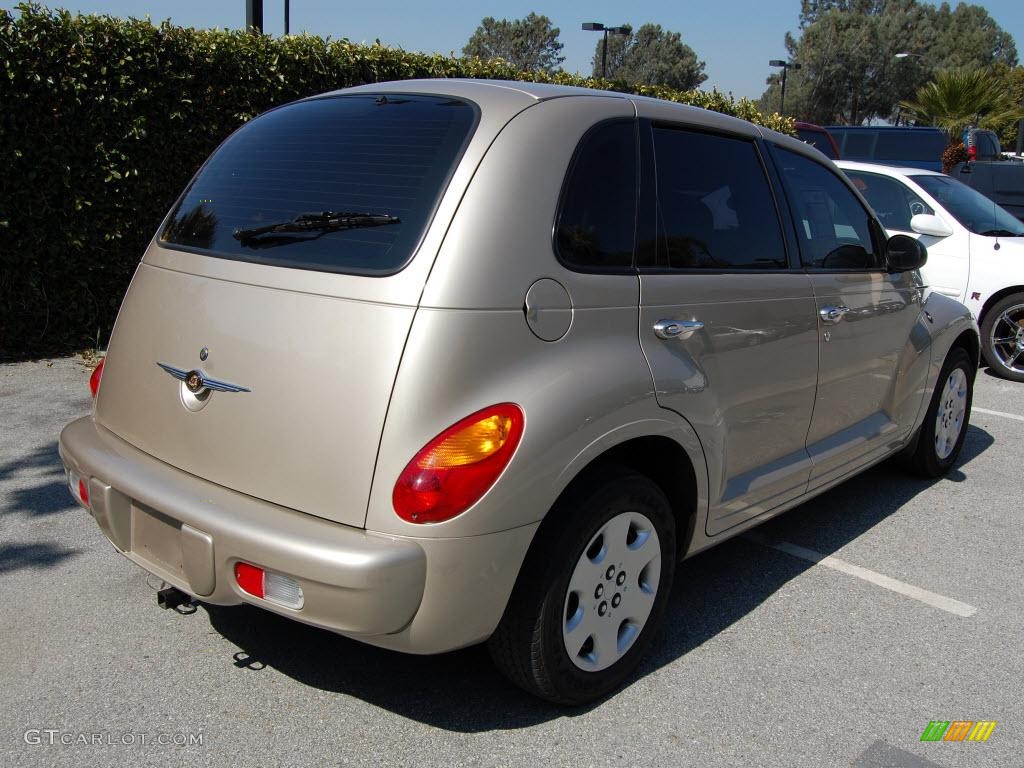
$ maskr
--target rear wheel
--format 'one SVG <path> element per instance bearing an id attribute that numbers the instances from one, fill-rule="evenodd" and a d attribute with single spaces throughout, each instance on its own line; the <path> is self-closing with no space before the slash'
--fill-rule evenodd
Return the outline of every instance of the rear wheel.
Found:
<path id="1" fill-rule="evenodd" d="M 663 616 L 675 567 L 675 526 L 670 506 L 661 489 L 650 479 L 629 470 L 605 467 L 601 473 L 587 473 L 550 514 L 557 516 L 541 532 L 522 569 L 518 582 L 501 623 L 488 644 L 493 660 L 508 678 L 533 694 L 560 704 L 580 704 L 597 698 L 618 687 L 639 662 Z"/>
<path id="2" fill-rule="evenodd" d="M 981 327 L 982 351 L 984 357 L 994 373 L 1001 377 L 1024 383 L 1024 293 L 1016 293 L 1004 298 L 991 307 L 986 314 Z"/>
<path id="3" fill-rule="evenodd" d="M 957 460 L 965 439 L 970 415 L 976 369 L 970 356 L 963 348 L 957 347 L 950 351 L 939 377 L 914 451 L 909 458 L 911 467 L 918 473 L 928 477 L 938 477 L 948 472 Z"/>

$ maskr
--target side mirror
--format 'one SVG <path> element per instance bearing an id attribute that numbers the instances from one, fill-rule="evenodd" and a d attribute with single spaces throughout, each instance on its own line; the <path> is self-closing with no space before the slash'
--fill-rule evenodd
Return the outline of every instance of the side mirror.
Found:
<path id="1" fill-rule="evenodd" d="M 936 237 L 947 237 L 953 234 L 952 228 L 938 216 L 931 214 L 917 214 L 912 217 L 910 221 L 910 226 L 913 231 L 919 234 L 928 235 Z"/>
<path id="2" fill-rule="evenodd" d="M 886 250 L 887 264 L 890 272 L 905 272 L 919 269 L 927 263 L 927 251 L 924 245 L 918 240 L 910 236 L 897 234 L 888 239 Z"/>

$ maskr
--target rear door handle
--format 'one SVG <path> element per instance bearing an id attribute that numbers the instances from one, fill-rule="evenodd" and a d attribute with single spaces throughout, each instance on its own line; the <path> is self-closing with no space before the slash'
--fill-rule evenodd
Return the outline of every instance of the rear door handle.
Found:
<path id="1" fill-rule="evenodd" d="M 704 324 L 702 321 L 690 320 L 679 320 L 663 319 L 654 324 L 653 329 L 655 334 L 658 338 L 667 340 L 674 339 L 684 339 L 688 338 L 695 332 L 704 328 Z"/>
<path id="2" fill-rule="evenodd" d="M 819 312 L 820 316 L 825 323 L 831 324 L 835 324 L 841 321 L 844 315 L 850 311 L 849 307 L 844 305 L 834 306 L 829 305 L 821 308 Z"/>

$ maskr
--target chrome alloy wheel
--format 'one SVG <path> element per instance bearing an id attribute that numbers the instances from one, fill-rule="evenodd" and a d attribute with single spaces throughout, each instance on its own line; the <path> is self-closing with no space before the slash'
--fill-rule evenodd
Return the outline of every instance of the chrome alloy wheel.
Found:
<path id="1" fill-rule="evenodd" d="M 590 672 L 606 669 L 625 655 L 641 632 L 653 608 L 661 573 L 661 547 L 655 526 L 644 514 L 625 511 L 608 520 L 592 538 L 582 554 L 570 578 L 564 605 L 562 634 L 566 652 L 577 668 Z"/>
<path id="2" fill-rule="evenodd" d="M 966 413 L 968 385 L 967 376 L 962 368 L 958 367 L 951 371 L 944 386 L 936 415 L 935 434 L 935 450 L 938 458 L 943 461 L 953 452 L 962 431 Z"/>
<path id="3" fill-rule="evenodd" d="M 1024 304 L 1019 304 L 1007 308 L 992 325 L 989 339 L 992 351 L 1001 364 L 1008 370 L 1015 373 L 1024 373 Z"/>

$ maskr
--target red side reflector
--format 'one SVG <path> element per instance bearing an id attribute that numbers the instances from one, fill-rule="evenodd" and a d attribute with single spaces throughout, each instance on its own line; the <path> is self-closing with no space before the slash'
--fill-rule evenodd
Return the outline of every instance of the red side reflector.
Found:
<path id="1" fill-rule="evenodd" d="M 78 494 L 81 501 L 86 507 L 90 507 L 90 501 L 88 488 L 84 479 L 80 479 L 78 483 Z"/>
<path id="2" fill-rule="evenodd" d="M 247 563 L 240 562 L 235 564 L 234 568 L 236 581 L 241 589 L 247 593 L 260 598 L 264 598 L 264 570 Z"/>
<path id="3" fill-rule="evenodd" d="M 93 399 L 97 396 L 101 381 L 105 360 L 103 357 L 90 376 L 89 385 Z"/>

